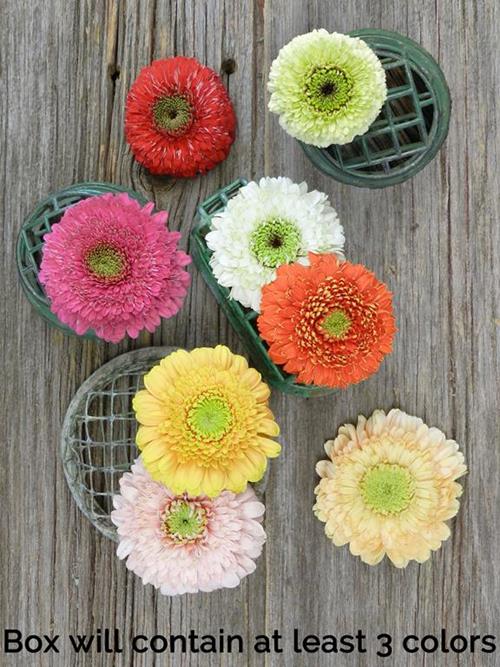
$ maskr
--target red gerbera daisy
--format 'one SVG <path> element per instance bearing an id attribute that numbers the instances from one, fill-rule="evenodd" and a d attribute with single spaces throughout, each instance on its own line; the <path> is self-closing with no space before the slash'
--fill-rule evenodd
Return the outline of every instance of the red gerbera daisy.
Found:
<path id="1" fill-rule="evenodd" d="M 126 104 L 125 127 L 126 138 L 137 160 L 151 172 L 157 174 L 167 174 L 178 177 L 191 177 L 199 173 L 205 173 L 226 158 L 234 140 L 235 126 L 235 116 L 232 104 L 220 78 L 213 70 L 202 65 L 195 58 L 173 57 L 168 59 L 155 61 L 150 66 L 143 68 L 129 91 Z"/>
<path id="2" fill-rule="evenodd" d="M 393 337 L 396 330 L 392 304 L 392 296 L 385 285 L 363 266 L 339 261 L 333 253 L 320 255 L 309 253 L 310 267 L 295 263 L 278 267 L 276 280 L 263 288 L 261 314 L 257 322 L 262 337 L 269 345 L 269 353 L 272 360 L 284 366 L 285 371 L 296 375 L 299 382 L 331 387 L 345 387 L 365 379 L 376 372 L 384 356 L 391 351 Z"/>

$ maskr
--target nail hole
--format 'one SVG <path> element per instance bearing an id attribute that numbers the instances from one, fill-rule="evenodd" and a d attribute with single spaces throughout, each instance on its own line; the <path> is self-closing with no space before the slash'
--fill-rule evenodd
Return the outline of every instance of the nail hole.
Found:
<path id="1" fill-rule="evenodd" d="M 232 58 L 226 58 L 222 63 L 221 68 L 222 72 L 229 75 L 235 72 L 236 68 L 236 63 L 234 59 Z"/>

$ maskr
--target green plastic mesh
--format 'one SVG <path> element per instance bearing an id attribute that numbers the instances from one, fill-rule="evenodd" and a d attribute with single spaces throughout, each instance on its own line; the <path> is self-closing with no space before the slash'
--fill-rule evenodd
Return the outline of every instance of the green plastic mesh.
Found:
<path id="1" fill-rule="evenodd" d="M 305 151 L 315 165 L 338 180 L 354 185 L 369 187 L 383 187 L 401 182 L 412 176 L 425 166 L 435 155 L 445 138 L 448 130 L 450 107 L 449 93 L 443 73 L 433 58 L 415 42 L 395 33 L 381 30 L 359 30 L 349 34 L 362 38 L 377 54 L 386 72 L 388 96 L 379 115 L 367 133 L 344 145 L 333 145 L 324 149 L 302 144 Z"/>
<path id="2" fill-rule="evenodd" d="M 123 473 L 129 470 L 138 453 L 135 443 L 137 424 L 132 407 L 132 400 L 136 392 L 143 387 L 143 377 L 157 362 L 175 349 L 168 347 L 154 347 L 131 352 L 119 356 L 101 367 L 84 382 L 75 395 L 68 408 L 64 421 L 61 444 L 61 455 L 67 482 L 77 505 L 97 529 L 111 539 L 117 541 L 116 530 L 110 519 L 113 497 L 119 490 L 119 480 Z"/>

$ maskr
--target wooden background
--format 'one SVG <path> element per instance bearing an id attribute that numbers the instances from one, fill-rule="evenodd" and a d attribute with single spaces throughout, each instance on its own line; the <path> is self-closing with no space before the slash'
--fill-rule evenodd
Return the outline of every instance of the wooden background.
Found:
<path id="1" fill-rule="evenodd" d="M 114 656 L 74 657 L 65 646 L 59 656 L 0 656 L 1 665 L 314 665 L 499 665 L 498 656 L 405 655 L 399 650 L 385 662 L 374 656 L 378 632 L 392 633 L 397 644 L 406 633 L 500 634 L 499 425 L 499 169 L 497 164 L 500 6 L 493 0 L 377 0 L 206 0 L 109 1 L 93 0 L 2 0 L 0 22 L 1 225 L 4 266 L 3 332 L 2 471 L 1 529 L 2 581 L 2 626 L 38 633 L 92 632 L 99 627 L 120 627 L 124 636 L 188 631 L 241 633 L 249 645 L 255 634 L 280 630 L 286 635 L 286 653 L 265 658 L 249 651 L 242 656 Z M 129 349 L 164 343 L 189 347 L 224 342 L 240 353 L 241 346 L 194 268 L 192 288 L 183 311 L 154 334 L 118 345 L 85 342 L 48 328 L 21 294 L 14 262 L 15 239 L 24 217 L 45 194 L 77 181 L 102 180 L 132 186 L 169 211 L 172 227 L 183 231 L 185 248 L 198 202 L 237 176 L 256 177 L 263 175 L 285 175 L 328 193 L 345 226 L 348 258 L 370 266 L 394 291 L 399 332 L 393 353 L 376 377 L 331 397 L 304 399 L 273 394 L 273 406 L 283 431 L 283 455 L 273 463 L 266 497 L 268 545 L 255 573 L 236 590 L 168 599 L 143 586 L 115 557 L 115 545 L 98 535 L 72 502 L 58 456 L 60 427 L 68 402 L 81 382 L 102 363 Z M 449 138 L 436 160 L 409 183 L 377 192 L 340 185 L 317 172 L 266 109 L 265 83 L 270 64 L 284 42 L 315 27 L 344 31 L 362 27 L 382 27 L 406 34 L 426 47 L 441 63 L 451 88 L 453 107 Z M 397 406 L 444 430 L 461 444 L 470 467 L 462 507 L 449 541 L 428 563 L 399 571 L 385 563 L 374 569 L 329 544 L 312 512 L 315 462 L 322 456 L 323 441 L 357 414 Z M 173 53 L 194 56 L 221 73 L 237 110 L 239 133 L 228 160 L 206 176 L 185 182 L 152 178 L 134 162 L 122 136 L 126 92 L 142 66 Z M 304 633 L 350 633 L 361 629 L 370 636 L 368 655 L 293 655 L 289 637 L 294 626 Z M 235 73 L 225 72 L 229 58 L 235 61 Z"/>

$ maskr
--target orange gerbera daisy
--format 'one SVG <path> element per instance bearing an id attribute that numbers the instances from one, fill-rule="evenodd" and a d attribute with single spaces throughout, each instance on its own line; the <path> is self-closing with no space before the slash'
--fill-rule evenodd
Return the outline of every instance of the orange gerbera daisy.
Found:
<path id="1" fill-rule="evenodd" d="M 284 366 L 285 371 L 297 375 L 298 382 L 333 387 L 345 387 L 365 379 L 376 372 L 384 356 L 391 351 L 393 337 L 396 330 L 392 304 L 392 296 L 387 287 L 363 266 L 339 261 L 335 255 L 309 253 L 310 265 L 306 266 L 296 263 L 278 267 L 276 280 L 263 288 L 261 314 L 257 321 L 260 334 L 269 345 L 269 353 L 272 360 Z"/>

